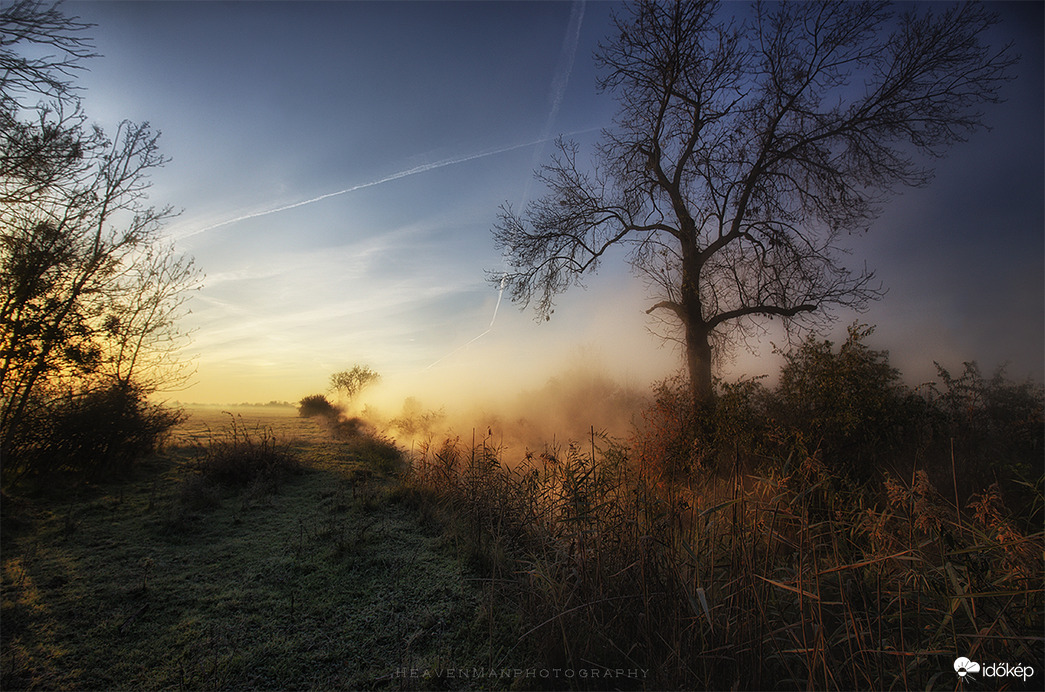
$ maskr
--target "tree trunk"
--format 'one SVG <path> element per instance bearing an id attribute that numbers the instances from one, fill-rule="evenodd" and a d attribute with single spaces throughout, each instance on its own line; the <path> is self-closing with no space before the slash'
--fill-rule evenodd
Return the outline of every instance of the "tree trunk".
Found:
<path id="1" fill-rule="evenodd" d="M 686 355 L 694 406 L 698 414 L 710 407 L 713 401 L 714 393 L 712 379 L 711 357 L 712 353 L 708 330 L 702 325 L 689 322 L 685 325 Z"/>
<path id="2" fill-rule="evenodd" d="M 711 363 L 712 350 L 710 340 L 711 330 L 704 318 L 704 310 L 699 288 L 704 258 L 697 245 L 695 224 L 681 195 L 676 192 L 672 195 L 674 208 L 683 232 L 679 237 L 682 259 L 682 279 L 680 287 L 681 300 L 676 313 L 683 323 L 687 365 L 695 414 L 699 416 L 710 408 L 714 396 Z"/>

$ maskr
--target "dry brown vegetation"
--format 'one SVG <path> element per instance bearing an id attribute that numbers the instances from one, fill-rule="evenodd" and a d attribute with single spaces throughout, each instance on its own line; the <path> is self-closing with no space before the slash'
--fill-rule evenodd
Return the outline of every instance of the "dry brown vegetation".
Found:
<path id="1" fill-rule="evenodd" d="M 921 471 L 910 481 L 886 480 L 884 502 L 870 491 L 845 489 L 812 457 L 799 458 L 792 471 L 681 481 L 631 465 L 625 449 L 595 439 L 591 448 L 575 445 L 524 459 L 518 467 L 506 468 L 495 448 L 463 446 L 453 440 L 420 450 L 409 483 L 445 508 L 455 507 L 456 533 L 489 579 L 492 604 L 518 613 L 524 625 L 516 645 L 547 667 L 646 670 L 640 686 L 651 689 L 903 689 L 953 686 L 952 662 L 958 655 L 1032 665 L 1042 660 L 1041 621 L 1042 533 L 1027 535 L 1006 511 L 994 486 L 974 498 L 961 514 L 936 491 Z"/>
<path id="2" fill-rule="evenodd" d="M 941 382 L 925 395 L 908 391 L 888 365 L 886 355 L 862 344 L 869 331 L 854 327 L 845 345 L 811 341 L 790 356 L 779 387 L 771 391 L 752 381 L 722 387 L 714 415 L 695 421 L 684 390 L 665 382 L 630 440 L 613 440 L 590 429 L 588 437 L 535 452 L 502 448 L 496 429 L 483 428 L 470 439 L 432 437 L 417 447 L 405 484 L 448 528 L 461 550 L 486 577 L 489 612 L 513 612 L 519 620 L 517 638 L 503 658 L 538 670 L 601 671 L 605 675 L 546 681 L 551 687 L 681 689 L 944 689 L 960 683 L 952 665 L 957 657 L 1033 667 L 1031 679 L 987 680 L 989 686 L 1009 689 L 1036 688 L 1043 668 L 1043 542 L 1040 467 L 1042 428 L 1040 388 L 980 377 L 973 364 L 958 378 L 941 369 Z M 613 677 L 621 669 L 642 675 Z"/>

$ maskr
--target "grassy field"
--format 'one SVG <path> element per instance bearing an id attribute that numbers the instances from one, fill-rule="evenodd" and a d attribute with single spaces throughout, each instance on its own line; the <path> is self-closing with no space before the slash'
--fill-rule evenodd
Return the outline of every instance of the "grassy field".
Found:
<path id="1" fill-rule="evenodd" d="M 436 684 L 423 674 L 448 668 L 486 667 L 501 663 L 491 645 L 489 613 L 484 613 L 481 589 L 436 526 L 426 522 L 394 484 L 395 465 L 366 443 L 331 441 L 317 421 L 297 418 L 291 409 L 242 410 L 235 419 L 217 409 L 192 411 L 166 450 L 136 469 L 131 479 L 79 490 L 75 496 L 43 490 L 29 498 L 5 498 L 3 509 L 2 684 L 3 689 L 398 688 Z M 301 470 L 280 482 L 231 487 L 202 483 L 192 469 L 197 454 L 191 445 L 235 436 L 274 440 L 303 462 Z"/>

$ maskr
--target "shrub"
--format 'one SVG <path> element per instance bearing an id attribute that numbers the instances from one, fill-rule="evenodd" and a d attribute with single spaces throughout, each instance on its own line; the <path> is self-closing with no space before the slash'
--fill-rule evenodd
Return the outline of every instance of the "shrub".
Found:
<path id="1" fill-rule="evenodd" d="M 984 378 L 975 362 L 965 362 L 961 375 L 955 376 L 937 363 L 940 382 L 932 385 L 929 395 L 933 409 L 936 446 L 954 456 L 963 496 L 974 490 L 999 480 L 1005 495 L 1019 506 L 1032 499 L 1036 493 L 1025 494 L 1015 480 L 1034 481 L 1040 477 L 1042 453 L 1045 446 L 1045 393 L 1040 385 L 1028 382 L 1018 383 L 1007 380 L 1002 369 L 997 370 L 990 379 Z"/>
<path id="2" fill-rule="evenodd" d="M 328 429 L 333 438 L 339 440 L 348 440 L 360 437 L 366 437 L 374 434 L 374 429 L 371 425 L 361 418 L 357 417 L 345 418 L 346 417 L 327 418 Z"/>
<path id="3" fill-rule="evenodd" d="M 392 473 L 400 469 L 403 463 L 403 453 L 393 441 L 371 432 L 359 433 L 349 439 L 344 449 L 367 463 L 367 466 L 382 473 Z"/>
<path id="4" fill-rule="evenodd" d="M 737 445 L 756 451 L 764 447 L 767 439 L 772 435 L 773 427 L 769 412 L 771 394 L 760 381 L 762 377 L 751 379 L 742 379 L 734 383 L 719 383 L 719 390 L 714 409 L 714 423 L 715 439 L 720 447 Z"/>
<path id="5" fill-rule="evenodd" d="M 693 408 L 691 391 L 687 382 L 680 378 L 670 378 L 654 385 L 654 398 L 652 404 L 642 413 L 642 421 L 632 442 L 639 464 L 647 473 L 654 474 L 662 473 L 671 478 L 683 477 L 704 464 L 706 457 L 702 436 L 698 430 L 699 421 Z"/>
<path id="6" fill-rule="evenodd" d="M 301 399 L 298 406 L 299 416 L 304 417 L 322 417 L 337 420 L 341 414 L 341 409 L 330 402 L 324 395 L 317 394 L 307 396 Z"/>
<path id="7" fill-rule="evenodd" d="M 261 429 L 249 430 L 242 426 L 232 414 L 228 413 L 232 424 L 217 438 L 212 440 L 208 445 L 199 447 L 193 465 L 194 470 L 206 479 L 227 486 L 244 486 L 257 481 L 278 483 L 289 475 L 301 472 L 300 462 L 291 454 L 287 445 L 275 437 L 269 430 Z"/>
<path id="8" fill-rule="evenodd" d="M 404 401 L 400 416 L 389 421 L 389 426 L 397 431 L 400 436 L 408 438 L 417 437 L 432 433 L 435 426 L 447 419 L 444 409 L 425 411 L 419 401 L 413 397 L 408 397 Z"/>
<path id="9" fill-rule="evenodd" d="M 786 360 L 774 398 L 776 418 L 792 431 L 800 434 L 811 451 L 819 450 L 822 459 L 832 470 L 865 478 L 873 467 L 898 447 L 900 433 L 903 429 L 899 415 L 907 394 L 898 370 L 889 365 L 888 352 L 870 349 L 863 341 L 875 328 L 855 324 L 849 327 L 848 336 L 836 352 L 831 341 L 810 338 L 797 349 L 784 355 Z"/>
<path id="10" fill-rule="evenodd" d="M 5 482 L 25 475 L 39 475 L 60 470 L 79 472 L 96 479 L 123 471 L 151 452 L 161 443 L 167 432 L 183 419 L 181 412 L 147 402 L 144 393 L 132 383 L 114 383 L 101 388 L 78 393 L 71 393 L 46 401 L 37 401 L 26 416 L 24 424 L 9 432 L 15 438 L 7 442 L 11 457 L 4 464 Z"/>

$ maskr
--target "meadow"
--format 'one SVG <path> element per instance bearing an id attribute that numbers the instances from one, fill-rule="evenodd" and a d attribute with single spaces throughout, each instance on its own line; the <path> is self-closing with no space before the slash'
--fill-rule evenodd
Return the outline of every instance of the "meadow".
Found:
<path id="1" fill-rule="evenodd" d="M 298 418 L 294 410 L 251 409 L 233 416 L 218 409 L 193 410 L 165 448 L 132 471 L 129 477 L 75 489 L 39 488 L 30 496 L 3 499 L 2 689 L 170 689 L 260 688 L 265 689 L 401 687 L 406 671 L 432 667 L 444 659 L 477 666 L 489 663 L 487 628 L 476 625 L 482 588 L 468 576 L 436 525 L 426 524 L 395 489 L 398 457 L 386 442 L 333 440 L 315 420 Z M 286 454 L 295 461 L 286 474 L 235 483 L 211 482 L 198 470 L 203 448 L 233 446 L 257 455 Z"/>

